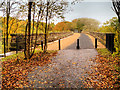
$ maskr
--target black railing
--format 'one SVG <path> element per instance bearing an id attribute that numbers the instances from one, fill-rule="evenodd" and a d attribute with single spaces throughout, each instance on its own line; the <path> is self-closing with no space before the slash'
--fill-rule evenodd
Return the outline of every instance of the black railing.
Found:
<path id="1" fill-rule="evenodd" d="M 113 33 L 109 34 L 106 34 L 106 48 L 111 51 L 112 54 L 114 50 L 115 52 L 114 45 L 114 35 L 116 34 L 111 34 Z"/>
<path id="2" fill-rule="evenodd" d="M 104 45 L 105 45 L 108 50 L 112 53 L 115 51 L 114 44 L 114 38 L 115 34 L 113 33 L 106 33 L 94 32 L 90 32 L 87 34 L 89 34 L 95 38 L 96 38 Z"/>

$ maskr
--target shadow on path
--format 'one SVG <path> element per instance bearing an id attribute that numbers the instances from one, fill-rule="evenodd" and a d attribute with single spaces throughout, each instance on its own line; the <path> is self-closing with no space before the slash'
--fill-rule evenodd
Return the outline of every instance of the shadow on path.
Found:
<path id="1" fill-rule="evenodd" d="M 79 42 L 80 40 L 79 44 L 81 49 L 94 49 L 94 46 L 91 39 L 89 38 L 90 37 L 84 34 L 82 32 L 80 37 L 79 38 Z M 77 43 L 77 39 L 76 42 L 75 42 L 63 50 L 73 49 L 76 49 Z"/>

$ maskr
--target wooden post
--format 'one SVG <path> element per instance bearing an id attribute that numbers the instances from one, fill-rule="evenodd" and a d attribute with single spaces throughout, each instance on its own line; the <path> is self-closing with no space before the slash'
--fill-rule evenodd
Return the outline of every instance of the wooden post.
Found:
<path id="1" fill-rule="evenodd" d="M 111 34 L 111 52 L 113 55 L 114 49 L 114 34 Z"/>
<path id="2" fill-rule="evenodd" d="M 77 49 L 80 49 L 79 43 L 79 39 L 77 39 Z"/>
<path id="3" fill-rule="evenodd" d="M 108 48 L 108 34 L 106 34 L 106 48 Z"/>
<path id="4" fill-rule="evenodd" d="M 59 50 L 61 50 L 60 43 L 60 38 L 59 41 Z"/>
<path id="5" fill-rule="evenodd" d="M 18 37 L 16 37 L 16 55 L 18 52 Z"/>
<path id="6" fill-rule="evenodd" d="M 5 37 L 4 39 L 4 57 L 6 57 L 6 52 L 5 41 Z"/>
<path id="7" fill-rule="evenodd" d="M 97 38 L 95 38 L 95 48 L 97 48 Z"/>
<path id="8" fill-rule="evenodd" d="M 43 41 L 41 41 L 41 46 L 43 51 Z"/>
<path id="9" fill-rule="evenodd" d="M 110 34 L 106 34 L 106 47 L 112 54 L 114 51 L 114 35 L 116 35 L 112 33 Z"/>

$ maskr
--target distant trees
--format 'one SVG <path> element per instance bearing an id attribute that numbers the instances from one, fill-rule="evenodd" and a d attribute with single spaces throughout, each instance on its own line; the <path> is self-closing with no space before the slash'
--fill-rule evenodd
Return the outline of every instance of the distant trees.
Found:
<path id="1" fill-rule="evenodd" d="M 88 18 L 80 18 L 72 20 L 72 22 L 64 21 L 65 22 L 60 22 L 57 24 L 56 25 L 54 28 L 54 30 L 63 31 L 68 30 L 75 31 L 73 30 L 78 30 L 79 32 L 84 31 L 90 31 L 88 32 L 93 31 L 97 31 L 99 27 L 100 22 L 94 19 Z"/>
<path id="2" fill-rule="evenodd" d="M 64 22 L 60 22 L 55 25 L 54 30 L 55 31 L 67 31 L 71 29 L 71 27 L 70 29 L 71 22 L 65 21 Z"/>
<path id="3" fill-rule="evenodd" d="M 90 31 L 88 32 L 93 31 L 94 31 L 98 30 L 100 22 L 94 19 L 88 18 L 77 18 L 79 19 L 74 19 L 72 22 L 72 29 L 76 29 L 75 28 L 79 30 L 77 31 Z"/>

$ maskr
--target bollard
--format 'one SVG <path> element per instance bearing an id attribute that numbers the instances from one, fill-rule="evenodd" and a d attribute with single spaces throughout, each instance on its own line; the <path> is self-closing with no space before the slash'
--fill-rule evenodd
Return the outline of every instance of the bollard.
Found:
<path id="1" fill-rule="evenodd" d="M 5 42 L 5 37 L 4 39 L 4 57 L 6 57 L 6 53 Z"/>
<path id="2" fill-rule="evenodd" d="M 43 41 L 41 41 L 41 46 L 43 51 Z"/>
<path id="3" fill-rule="evenodd" d="M 95 48 L 97 48 L 97 38 L 95 38 Z"/>
<path id="4" fill-rule="evenodd" d="M 77 39 L 77 49 L 80 49 L 79 43 L 79 39 Z"/>
<path id="5" fill-rule="evenodd" d="M 60 38 L 59 41 L 59 50 L 61 50 L 60 43 Z"/>
<path id="6" fill-rule="evenodd" d="M 108 34 L 106 34 L 106 48 L 108 48 Z"/>
<path id="7" fill-rule="evenodd" d="M 18 37 L 16 37 L 16 55 L 18 52 Z"/>

